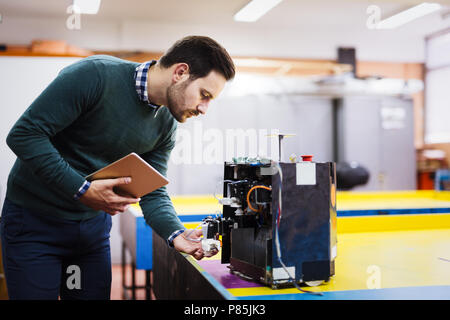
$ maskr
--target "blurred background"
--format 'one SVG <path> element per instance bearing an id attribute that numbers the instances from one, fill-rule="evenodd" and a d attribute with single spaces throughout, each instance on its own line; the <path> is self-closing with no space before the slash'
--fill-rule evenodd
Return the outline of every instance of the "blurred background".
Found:
<path id="1" fill-rule="evenodd" d="M 242 156 L 278 158 L 278 140 L 267 136 L 271 134 L 294 134 L 283 139 L 281 161 L 288 161 L 301 155 L 313 155 L 313 161 L 334 161 L 338 163 L 338 189 L 355 191 L 432 190 L 449 190 L 450 132 L 450 1 L 435 1 L 428 3 L 413 0 L 381 1 L 347 0 L 290 0 L 274 1 L 274 6 L 259 18 L 247 18 L 238 13 L 250 0 L 127 0 L 92 0 L 75 2 L 71 0 L 0 0 L 0 162 L 0 197 L 3 204 L 8 174 L 16 157 L 4 142 L 8 132 L 17 119 L 62 68 L 82 58 L 96 54 L 106 54 L 133 61 L 142 62 L 158 58 L 177 40 L 188 35 L 204 35 L 212 37 L 224 46 L 233 58 L 237 68 L 236 78 L 226 86 L 222 94 L 212 102 L 207 115 L 179 125 L 177 142 L 169 166 L 168 177 L 171 182 L 167 187 L 171 196 L 212 195 L 217 184 L 223 176 L 223 161 Z M 112 232 L 113 264 L 120 261 L 119 221 L 116 217 Z"/>

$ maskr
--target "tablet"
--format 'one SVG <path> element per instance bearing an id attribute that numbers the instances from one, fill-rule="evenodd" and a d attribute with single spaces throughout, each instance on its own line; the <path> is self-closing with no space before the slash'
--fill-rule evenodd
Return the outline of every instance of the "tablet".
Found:
<path id="1" fill-rule="evenodd" d="M 155 169 L 135 153 L 130 153 L 130 154 L 93 173 L 87 176 L 86 180 L 90 181 L 102 179 L 110 179 L 122 177 L 131 177 L 132 180 L 130 184 L 118 186 L 114 188 L 115 192 L 121 195 L 139 198 L 163 186 L 167 185 L 169 181 Z"/>

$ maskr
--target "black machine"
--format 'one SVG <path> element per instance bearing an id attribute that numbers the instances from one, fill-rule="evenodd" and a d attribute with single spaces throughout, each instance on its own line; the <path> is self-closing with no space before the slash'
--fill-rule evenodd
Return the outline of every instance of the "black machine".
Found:
<path id="1" fill-rule="evenodd" d="M 276 288 L 301 284 L 318 284 L 329 279 L 335 272 L 336 244 L 336 170 L 334 162 L 317 163 L 311 161 L 311 156 L 304 156 L 302 161 L 292 163 L 274 162 L 269 160 L 253 159 L 236 160 L 225 163 L 223 189 L 223 198 L 219 200 L 223 207 L 223 215 L 219 218 L 208 217 L 203 222 L 205 239 L 218 240 L 218 234 L 222 235 L 221 263 L 228 263 L 231 272 Z"/>

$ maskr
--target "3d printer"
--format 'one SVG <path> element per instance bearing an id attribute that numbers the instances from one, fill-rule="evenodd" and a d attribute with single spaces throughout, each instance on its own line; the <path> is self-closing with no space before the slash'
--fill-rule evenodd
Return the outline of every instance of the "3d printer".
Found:
<path id="1" fill-rule="evenodd" d="M 301 160 L 289 163 L 266 161 L 259 159 L 238 159 L 224 164 L 223 198 L 219 200 L 223 207 L 222 217 L 216 218 L 209 217 L 203 220 L 204 250 L 210 251 L 218 247 L 219 233 L 222 237 L 221 263 L 229 263 L 230 271 L 243 277 L 261 282 L 274 288 L 302 284 L 316 285 L 328 280 L 335 272 L 336 244 L 336 171 L 334 162 L 314 163 L 311 156 L 303 156 Z"/>

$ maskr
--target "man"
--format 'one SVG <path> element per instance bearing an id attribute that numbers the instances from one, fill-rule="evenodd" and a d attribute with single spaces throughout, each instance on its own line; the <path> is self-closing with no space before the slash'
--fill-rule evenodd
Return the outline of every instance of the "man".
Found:
<path id="1" fill-rule="evenodd" d="M 175 43 L 159 60 L 138 64 L 107 56 L 92 56 L 66 67 L 29 107 L 12 128 L 6 142 L 18 157 L 9 175 L 7 192 L 2 214 L 1 227 L 3 257 L 9 297 L 13 299 L 57 299 L 58 295 L 63 299 L 110 299 L 111 269 L 109 235 L 111 224 L 111 216 L 125 211 L 131 203 L 139 202 L 147 223 L 175 249 L 192 255 L 197 259 L 204 258 L 200 243 L 186 240 L 186 231 L 176 214 L 165 188 L 161 188 L 139 199 L 120 196 L 114 192 L 114 187 L 131 182 L 129 177 L 87 182 L 85 176 L 134 151 L 165 176 L 170 152 L 173 148 L 177 123 L 206 112 L 210 101 L 219 95 L 227 81 L 233 78 L 235 73 L 233 62 L 224 48 L 208 37 L 190 36 Z M 67 288 L 68 270 L 79 270 L 82 278 L 77 288 Z"/>

